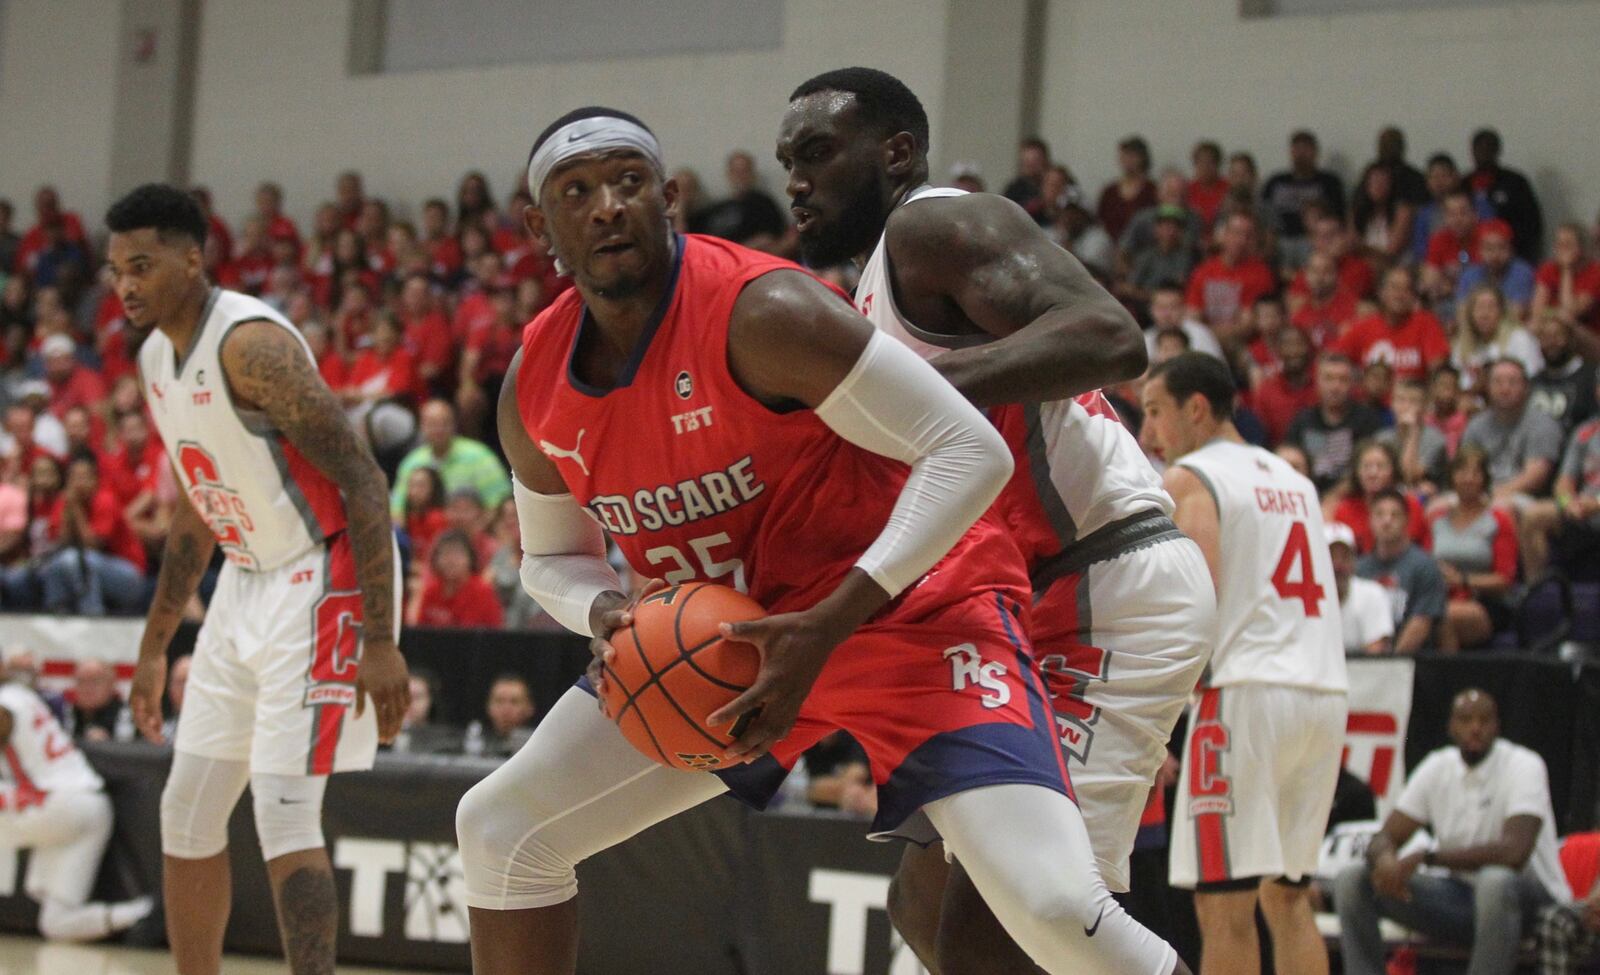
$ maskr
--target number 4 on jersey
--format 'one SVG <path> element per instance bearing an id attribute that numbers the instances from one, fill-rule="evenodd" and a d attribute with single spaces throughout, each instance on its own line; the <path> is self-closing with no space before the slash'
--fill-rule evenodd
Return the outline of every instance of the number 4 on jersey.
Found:
<path id="1" fill-rule="evenodd" d="M 1287 600 L 1298 600 L 1302 603 L 1306 617 L 1320 617 L 1320 605 L 1325 591 L 1315 577 L 1306 524 L 1300 520 L 1291 524 L 1287 541 L 1275 569 L 1271 580 L 1280 598 Z M 1291 567 L 1297 564 L 1299 581 L 1290 580 Z"/>

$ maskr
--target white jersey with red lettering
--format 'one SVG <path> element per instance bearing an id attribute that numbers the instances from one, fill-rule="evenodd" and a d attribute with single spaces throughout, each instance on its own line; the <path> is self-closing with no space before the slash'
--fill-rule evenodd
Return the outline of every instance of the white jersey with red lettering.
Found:
<path id="1" fill-rule="evenodd" d="M 41 802 L 46 795 L 58 792 L 93 792 L 103 789 L 103 782 L 39 695 L 21 684 L 7 682 L 0 685 L 0 705 L 11 714 L 13 725 L 10 737 L 4 748 L 4 790 L 0 794 L 0 810 L 15 810 Z"/>
<path id="2" fill-rule="evenodd" d="M 311 359 L 313 354 L 296 328 L 269 305 L 243 294 L 213 287 L 188 356 L 180 360 L 171 341 L 160 330 L 153 331 L 139 352 L 140 373 L 147 401 L 186 495 L 211 529 L 228 560 L 243 569 L 260 572 L 276 569 L 304 556 L 346 526 L 345 508 L 340 490 L 275 429 L 264 414 L 239 407 L 227 385 L 220 357 L 221 346 L 233 327 L 247 321 L 269 321 L 291 332 Z"/>
<path id="3" fill-rule="evenodd" d="M 1216 501 L 1219 517 L 1219 541 L 1222 557 L 1221 578 L 1217 580 L 1218 632 L 1207 687 L 1253 683 L 1342 692 L 1348 691 L 1338 598 L 1318 496 L 1312 483 L 1275 455 L 1254 446 L 1218 439 L 1176 461 L 1177 465 L 1198 476 Z"/>
<path id="4" fill-rule="evenodd" d="M 1006 514 L 1033 566 L 1111 524 L 1152 510 L 1170 517 L 1174 506 L 1140 447 L 1102 394 L 1096 390 L 1068 400 L 1003 407 L 989 412 L 1010 444 L 1018 466 L 1013 485 L 1036 495 Z M 885 234 L 869 258 L 855 292 L 857 307 L 875 326 L 929 359 L 951 349 L 970 347 L 996 341 L 988 334 L 944 335 L 923 330 L 906 318 L 897 307 Z M 963 190 L 925 186 L 907 195 L 901 206 L 921 200 L 964 195 Z"/>

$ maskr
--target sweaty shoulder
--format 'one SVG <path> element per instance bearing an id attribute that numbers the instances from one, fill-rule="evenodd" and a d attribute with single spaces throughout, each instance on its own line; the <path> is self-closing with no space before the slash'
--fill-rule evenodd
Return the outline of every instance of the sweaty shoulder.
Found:
<path id="1" fill-rule="evenodd" d="M 1022 208 L 1007 198 L 990 193 L 971 193 L 959 196 L 926 198 L 899 206 L 890 215 L 886 225 L 886 241 L 900 279 L 923 272 L 941 274 L 983 255 L 988 255 L 1016 245 L 1022 239 L 1039 234 L 1038 227 Z"/>

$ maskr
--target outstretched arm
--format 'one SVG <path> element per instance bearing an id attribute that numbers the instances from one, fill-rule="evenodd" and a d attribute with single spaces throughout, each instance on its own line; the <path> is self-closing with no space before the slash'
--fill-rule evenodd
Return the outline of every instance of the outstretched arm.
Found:
<path id="1" fill-rule="evenodd" d="M 396 646 L 394 608 L 394 547 L 384 477 L 367 446 L 356 434 L 339 403 L 300 343 L 283 326 L 263 320 L 238 324 L 224 340 L 220 355 L 232 395 L 265 413 L 279 432 L 318 470 L 339 486 L 344 496 L 350 541 L 363 598 L 363 649 L 357 692 L 358 713 L 364 708 L 365 695 L 370 693 L 376 706 L 381 738 L 388 741 L 398 732 L 408 699 L 407 672 Z"/>
<path id="2" fill-rule="evenodd" d="M 888 227 L 889 252 L 898 286 L 895 297 L 912 322 L 932 324 L 965 323 L 1000 340 L 945 353 L 933 360 L 934 367 L 976 405 L 1057 400 L 1133 379 L 1144 373 L 1148 360 L 1143 335 L 1132 317 L 1071 253 L 1051 242 L 1023 209 L 1005 198 L 987 194 L 923 201 L 894 212 Z"/>

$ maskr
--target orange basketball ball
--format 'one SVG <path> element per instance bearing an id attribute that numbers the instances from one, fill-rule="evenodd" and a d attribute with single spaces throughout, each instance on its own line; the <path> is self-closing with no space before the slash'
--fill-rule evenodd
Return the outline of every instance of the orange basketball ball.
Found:
<path id="1" fill-rule="evenodd" d="M 605 705 L 627 740 L 645 755 L 669 767 L 697 771 L 712 771 L 725 765 L 722 753 L 733 743 L 732 726 L 706 727 L 705 718 L 746 691 L 757 678 L 760 662 L 756 647 L 722 640 L 719 624 L 755 620 L 767 615 L 761 606 L 748 596 L 724 586 L 699 582 L 670 587 L 646 597 L 633 610 L 633 625 L 616 630 L 609 639 L 616 651 L 612 664 L 605 667 Z"/>

